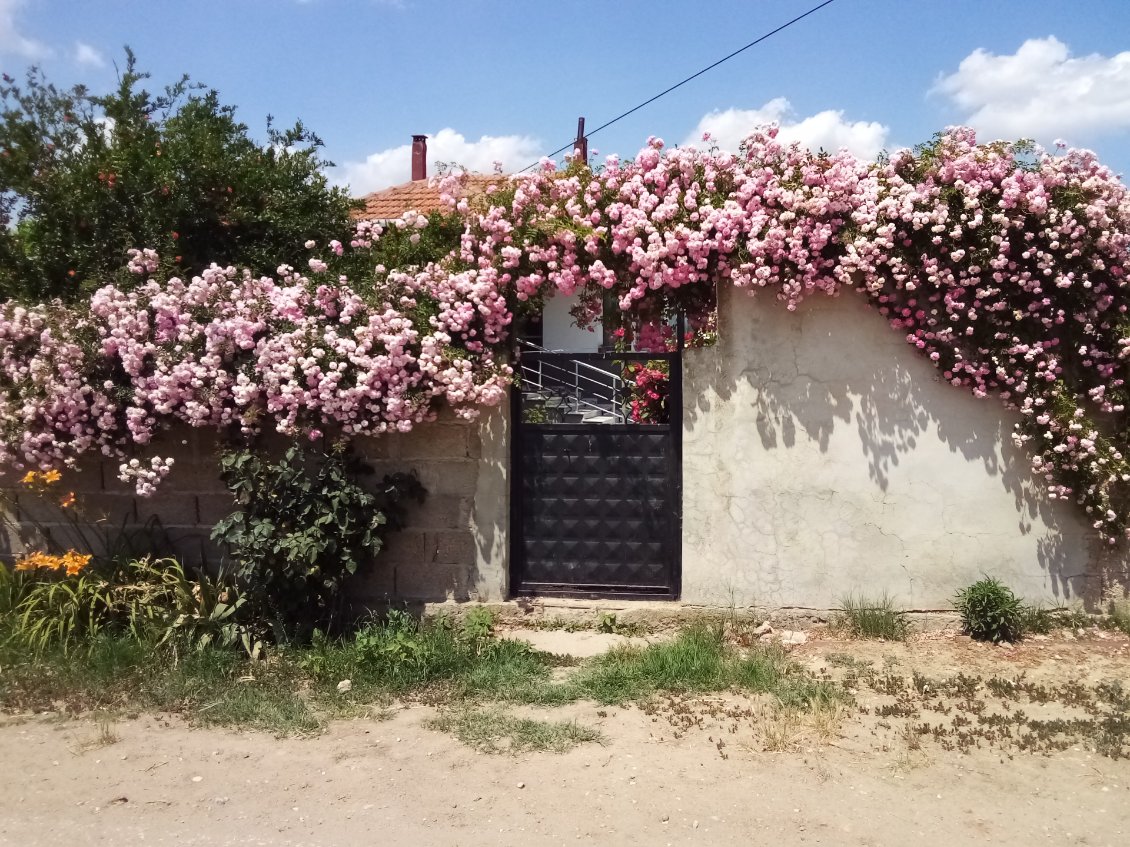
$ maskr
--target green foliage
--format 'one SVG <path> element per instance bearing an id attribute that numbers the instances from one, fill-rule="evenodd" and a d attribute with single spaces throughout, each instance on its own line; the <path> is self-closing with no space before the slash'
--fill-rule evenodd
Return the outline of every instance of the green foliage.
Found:
<path id="1" fill-rule="evenodd" d="M 542 404 L 535 402 L 524 404 L 522 408 L 522 417 L 523 423 L 538 424 L 544 424 L 552 422 L 549 410 Z"/>
<path id="2" fill-rule="evenodd" d="M 842 699 L 845 693 L 813 678 L 778 649 L 759 647 L 746 653 L 727 644 L 720 628 L 691 627 L 669 642 L 621 650 L 583 662 L 565 680 L 553 681 L 550 670 L 562 659 L 535 650 L 526 642 L 484 635 L 476 624 L 457 626 L 448 618 L 420 620 L 397 610 L 382 619 L 371 621 L 350 637 L 330 638 L 316 632 L 307 647 L 276 647 L 269 661 L 258 661 L 212 642 L 184 652 L 168 641 L 140 641 L 123 627 L 107 628 L 83 642 L 82 649 L 66 649 L 58 643 L 36 652 L 19 640 L 0 640 L 0 708 L 31 710 L 50 708 L 74 711 L 125 706 L 180 713 L 194 721 L 292 734 L 314 731 L 336 716 L 363 714 L 368 704 L 387 702 L 388 697 L 418 698 L 465 707 L 484 701 L 553 706 L 586 699 L 609 704 L 642 700 L 660 692 L 689 693 L 734 689 L 773 695 L 785 709 L 814 711 Z M 559 737 L 545 727 L 510 725 L 508 716 L 494 741 L 509 746 L 539 737 Z M 351 680 L 349 690 L 338 691 L 339 681 Z"/>
<path id="3" fill-rule="evenodd" d="M 1061 606 L 1049 609 L 1038 605 L 1034 606 L 1026 605 L 1021 607 L 1021 630 L 1023 634 L 1047 634 L 1059 628 L 1078 629 L 1084 629 L 1094 625 L 1093 619 L 1082 608 Z"/>
<path id="4" fill-rule="evenodd" d="M 246 601 L 225 580 L 202 573 L 194 578 L 187 576 L 181 564 L 174 559 L 156 559 L 142 558 L 128 563 L 114 574 L 112 596 L 120 616 L 127 622 L 129 632 L 140 642 L 160 646 L 167 643 L 200 651 L 210 646 L 233 647 L 242 643 L 246 646 L 251 635 L 239 618 Z"/>
<path id="5" fill-rule="evenodd" d="M 200 269 L 214 261 L 271 273 L 283 261 L 297 266 L 308 258 L 301 244 L 310 237 L 321 242 L 348 232 L 351 202 L 343 190 L 329 186 L 322 171 L 321 140 L 299 122 L 287 130 L 277 130 L 268 118 L 266 144 L 257 143 L 215 92 L 189 82 L 187 75 L 155 95 L 143 87 L 149 75 L 138 71 L 134 55 L 128 49 L 117 89 L 102 97 L 80 86 L 64 92 L 48 82 L 37 68 L 29 71 L 23 86 L 5 75 L 0 95 L 0 297 L 73 300 L 110 281 L 133 284 L 122 276 L 128 248 L 155 247 L 169 264 L 165 270 Z"/>
<path id="6" fill-rule="evenodd" d="M 24 595 L 26 582 L 21 574 L 12 571 L 4 564 L 0 562 L 0 640 L 4 637 L 5 622 L 9 620 L 22 600 Z"/>
<path id="7" fill-rule="evenodd" d="M 425 491 L 415 476 L 401 473 L 387 476 L 373 490 L 364 486 L 361 479 L 373 472 L 344 442 L 327 449 L 291 445 L 276 462 L 251 449 L 230 450 L 221 456 L 221 476 L 233 495 L 239 509 L 216 524 L 211 537 L 226 545 L 232 556 L 232 571 L 253 619 L 269 623 L 278 641 L 309 639 L 315 629 L 328 629 L 338 621 L 345 582 L 380 553 L 387 533 L 402 526 L 407 499 L 422 501 Z"/>
<path id="8" fill-rule="evenodd" d="M 615 613 L 609 612 L 602 612 L 596 626 L 596 632 L 605 633 L 611 634 L 616 632 L 617 622 L 617 617 Z"/>
<path id="9" fill-rule="evenodd" d="M 77 712 L 127 707 L 182 714 L 193 722 L 291 734 L 308 733 L 321 727 L 322 719 L 300 694 L 296 667 L 286 663 L 250 662 L 235 651 L 208 647 L 180 655 L 170 648 L 137 641 L 128 634 L 104 632 L 78 650 L 64 651 L 56 647 L 35 655 L 17 642 L 0 643 L 0 707 L 21 711 L 50 709 Z"/>
<path id="10" fill-rule="evenodd" d="M 1022 604 L 1012 591 L 994 578 L 985 577 L 959 592 L 955 599 L 955 605 L 961 616 L 964 628 L 975 639 L 996 642 L 1018 640 L 1023 634 L 1024 617 Z"/>
<path id="11" fill-rule="evenodd" d="M 459 248 L 464 222 L 461 216 L 452 212 L 434 211 L 425 216 L 429 224 L 423 228 L 387 226 L 375 246 L 372 255 L 361 251 L 347 251 L 341 259 L 327 258 L 331 268 L 347 274 L 352 279 L 363 279 L 372 275 L 375 264 L 383 265 L 387 270 L 400 270 L 422 267 L 432 262 L 438 262 Z"/>
<path id="12" fill-rule="evenodd" d="M 463 619 L 463 630 L 469 637 L 481 639 L 491 635 L 494 627 L 494 615 L 489 609 L 482 607 L 474 607 L 467 612 Z"/>
<path id="13" fill-rule="evenodd" d="M 861 596 L 849 595 L 841 601 L 839 625 L 854 637 L 898 641 L 905 640 L 909 632 L 910 624 L 905 614 L 895 609 L 893 598 L 885 594 L 872 598 Z"/>
<path id="14" fill-rule="evenodd" d="M 104 635 L 122 635 L 142 644 L 199 650 L 212 646 L 234 647 L 249 638 L 237 615 L 244 603 L 230 587 L 205 575 L 190 579 L 176 560 L 141 558 L 105 569 L 89 568 L 74 576 L 10 574 L 0 566 L 0 616 L 6 616 L 8 636 L 39 655 L 55 649 L 63 653 L 88 650 Z"/>
<path id="15" fill-rule="evenodd" d="M 15 636 L 38 654 L 56 646 L 65 654 L 70 650 L 87 646 L 96 640 L 108 627 L 113 617 L 114 606 L 109 584 L 104 578 L 92 573 L 83 573 L 74 578 L 54 579 L 33 583 L 15 610 L 16 628 Z"/>
<path id="16" fill-rule="evenodd" d="M 492 638 L 488 611 L 485 615 L 468 614 L 459 628 L 448 617 L 422 621 L 401 610 L 393 609 L 382 619 L 370 621 L 349 638 L 333 642 L 318 636 L 299 660 L 304 670 L 325 686 L 334 685 L 341 679 L 350 679 L 356 696 L 376 691 L 403 692 L 415 687 L 442 684 L 453 686 L 467 696 L 500 691 L 512 685 L 525 689 L 534 680 L 541 682 L 548 680 L 548 667 L 525 642 Z"/>

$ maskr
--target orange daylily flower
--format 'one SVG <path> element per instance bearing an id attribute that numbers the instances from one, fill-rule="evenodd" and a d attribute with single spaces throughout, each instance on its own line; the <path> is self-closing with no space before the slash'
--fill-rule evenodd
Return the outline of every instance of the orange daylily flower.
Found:
<path id="1" fill-rule="evenodd" d="M 67 576 L 74 576 L 84 569 L 90 562 L 93 557 L 89 554 L 81 554 L 74 550 L 70 550 L 60 556 L 51 555 L 41 552 L 34 552 L 26 555 L 15 563 L 14 570 L 28 572 L 42 569 L 49 570 L 63 570 Z"/>

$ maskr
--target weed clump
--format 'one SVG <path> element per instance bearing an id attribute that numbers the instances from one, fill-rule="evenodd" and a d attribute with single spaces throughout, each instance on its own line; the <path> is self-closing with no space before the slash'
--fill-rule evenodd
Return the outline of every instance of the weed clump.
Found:
<path id="1" fill-rule="evenodd" d="M 881 639 L 889 641 L 904 641 L 910 632 L 910 623 L 903 612 L 898 611 L 895 607 L 893 598 L 886 594 L 873 598 L 862 596 L 849 595 L 842 600 L 837 621 L 838 626 L 854 637 L 870 639 Z"/>
<path id="2" fill-rule="evenodd" d="M 995 643 L 1016 641 L 1023 635 L 1024 609 L 1020 601 L 1010 589 L 994 578 L 985 577 L 959 592 L 955 599 L 956 609 L 960 613 L 964 630 L 974 638 Z"/>

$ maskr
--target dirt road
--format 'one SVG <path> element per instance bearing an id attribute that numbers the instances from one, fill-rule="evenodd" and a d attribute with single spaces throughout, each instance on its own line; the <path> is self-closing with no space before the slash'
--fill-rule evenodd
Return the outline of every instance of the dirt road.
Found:
<path id="1" fill-rule="evenodd" d="M 88 720 L 17 716 L 0 719 L 0 755 L 6 786 L 0 797 L 0 845 L 148 844 L 153 845 L 672 845 L 967 845 L 1125 845 L 1130 843 L 1130 762 L 1100 757 L 1081 746 L 1046 756 L 981 746 L 966 754 L 933 746 L 901 747 L 879 719 L 851 714 L 832 732 L 793 734 L 785 752 L 765 752 L 752 728 L 707 719 L 676 730 L 669 717 L 636 708 L 611 709 L 585 704 L 551 713 L 600 729 L 606 740 L 559 754 L 490 755 L 477 752 L 424 724 L 435 711 L 420 705 L 398 710 L 388 719 L 339 722 L 321 737 L 280 739 L 260 734 L 190 728 L 178 720 L 144 717 L 101 724 Z M 1031 673 L 1069 677 L 1080 672 L 1118 674 L 1130 667 L 1125 651 L 1089 663 L 1073 657 L 1071 645 L 1045 645 L 1046 660 L 1025 663 Z M 928 665 L 970 666 L 959 649 L 920 649 Z M 806 662 L 819 666 L 829 645 L 807 645 Z M 984 662 L 998 662 L 997 655 L 977 645 Z M 875 656 L 889 654 L 889 646 L 872 647 Z M 1001 655 L 1010 670 L 1018 659 Z"/>

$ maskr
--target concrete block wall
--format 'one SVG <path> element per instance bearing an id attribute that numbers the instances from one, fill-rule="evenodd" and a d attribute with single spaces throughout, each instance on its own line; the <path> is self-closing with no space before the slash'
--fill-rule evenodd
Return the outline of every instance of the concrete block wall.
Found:
<path id="1" fill-rule="evenodd" d="M 151 454 L 175 459 L 172 472 L 153 497 L 137 497 L 133 485 L 118 479 L 118 461 L 92 456 L 83 460 L 75 470 L 64 472 L 61 480 L 41 494 L 20 485 L 15 475 L 0 476 L 0 503 L 8 533 L 0 539 L 0 556 L 9 560 L 28 550 L 43 549 L 48 539 L 61 546 L 81 550 L 105 550 L 108 545 L 120 550 L 169 549 L 191 568 L 221 563 L 224 552 L 209 539 L 212 525 L 234 509 L 233 499 L 218 477 L 215 440 L 207 433 L 186 427 L 165 433 L 152 445 Z M 57 503 L 69 492 L 75 492 L 75 507 L 62 510 Z"/>
<path id="2" fill-rule="evenodd" d="M 418 601 L 473 600 L 495 602 L 505 599 L 508 593 L 509 471 L 509 408 L 487 409 L 476 422 L 466 423 L 446 414 L 436 423 L 421 426 L 408 433 L 358 441 L 358 450 L 380 475 L 404 470 L 415 470 L 429 494 L 424 504 L 412 507 L 406 528 L 391 536 L 376 568 L 354 585 L 357 602 L 375 605 L 387 600 Z"/>
<path id="3" fill-rule="evenodd" d="M 447 414 L 410 432 L 358 440 L 358 451 L 377 471 L 376 479 L 397 471 L 416 471 L 429 495 L 423 504 L 410 506 L 405 529 L 391 534 L 382 555 L 353 582 L 353 600 L 359 605 L 379 605 L 390 601 L 501 600 L 506 596 L 509 516 L 508 409 L 487 410 L 476 422 L 465 422 Z M 117 461 L 91 459 L 63 477 L 46 499 L 23 488 L 13 475 L 0 476 L 0 505 L 5 519 L 0 526 L 0 556 L 10 561 L 26 550 L 42 549 L 44 533 L 63 546 L 86 550 L 108 536 L 143 539 L 148 534 L 170 545 L 181 560 L 191 566 L 223 564 L 224 551 L 209 538 L 214 523 L 234 510 L 233 500 L 219 478 L 215 442 L 209 433 L 184 427 L 165 433 L 148 453 L 175 458 L 173 470 L 152 498 L 137 497 L 131 485 L 117 480 Z M 75 491 L 82 538 L 54 502 L 70 491 Z"/>

